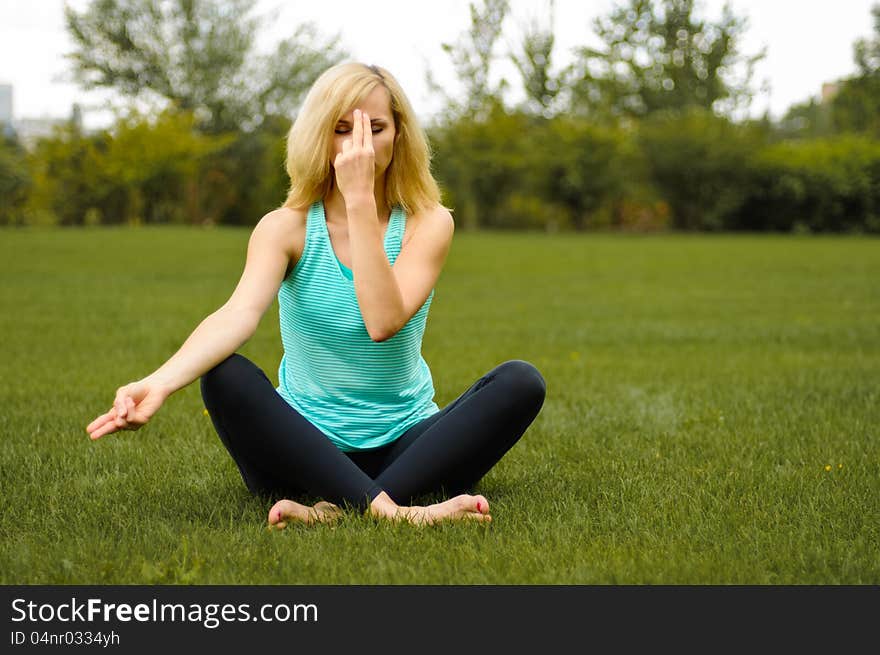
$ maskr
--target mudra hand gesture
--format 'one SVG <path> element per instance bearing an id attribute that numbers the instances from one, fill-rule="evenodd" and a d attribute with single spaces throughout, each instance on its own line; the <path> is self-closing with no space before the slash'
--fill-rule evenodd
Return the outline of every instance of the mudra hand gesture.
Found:
<path id="1" fill-rule="evenodd" d="M 113 406 L 108 412 L 97 417 L 85 428 L 93 440 L 120 430 L 136 430 L 148 422 L 160 407 L 168 394 L 160 389 L 158 385 L 148 380 L 144 380 L 123 386 L 117 390 Z"/>
<path id="2" fill-rule="evenodd" d="M 374 191 L 375 161 L 375 152 L 373 147 L 372 130 L 369 115 L 356 108 L 353 112 L 353 125 L 351 138 L 343 140 L 342 152 L 337 155 L 333 164 L 335 170 L 336 182 L 339 189 L 346 201 L 359 200 L 372 200 Z"/>

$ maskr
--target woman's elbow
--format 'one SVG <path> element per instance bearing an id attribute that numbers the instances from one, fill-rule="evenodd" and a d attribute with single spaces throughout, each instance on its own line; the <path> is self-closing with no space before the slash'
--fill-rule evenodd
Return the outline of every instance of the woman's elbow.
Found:
<path id="1" fill-rule="evenodd" d="M 373 342 L 380 343 L 388 340 L 395 336 L 399 332 L 403 325 L 391 324 L 385 324 L 383 325 L 366 326 L 370 338 Z"/>
<path id="2" fill-rule="evenodd" d="M 376 343 L 380 343 L 386 341 L 391 338 L 396 334 L 396 331 L 392 331 L 387 329 L 381 330 L 376 329 L 372 329 L 367 331 L 372 341 Z"/>

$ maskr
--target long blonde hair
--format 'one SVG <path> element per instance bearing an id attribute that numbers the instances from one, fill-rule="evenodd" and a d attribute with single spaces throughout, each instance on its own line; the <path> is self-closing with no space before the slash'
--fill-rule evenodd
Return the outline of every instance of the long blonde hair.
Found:
<path id="1" fill-rule="evenodd" d="M 377 86 L 382 85 L 388 90 L 396 134 L 391 162 L 385 174 L 386 199 L 390 206 L 399 205 L 409 214 L 437 206 L 440 202 L 440 190 L 430 171 L 430 146 L 406 96 L 396 79 L 385 69 L 360 63 L 343 63 L 329 68 L 313 84 L 287 137 L 286 171 L 292 181 L 284 207 L 304 208 L 327 195 L 331 188 L 333 174 L 330 163 L 334 127 L 342 116 L 369 95 Z"/>

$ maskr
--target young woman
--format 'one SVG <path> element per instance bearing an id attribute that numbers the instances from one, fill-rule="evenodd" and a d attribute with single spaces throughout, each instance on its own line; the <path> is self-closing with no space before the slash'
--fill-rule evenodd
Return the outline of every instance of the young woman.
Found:
<path id="1" fill-rule="evenodd" d="M 284 206 L 263 216 L 251 234 L 242 278 L 226 303 L 202 321 L 177 352 L 151 375 L 118 389 L 112 408 L 86 427 L 93 440 L 121 429 L 136 430 L 149 420 L 169 395 L 199 378 L 204 402 L 219 436 L 252 493 L 324 498 L 311 507 L 283 498 L 270 508 L 268 525 L 282 528 L 292 521 L 310 523 L 335 519 L 344 503 L 379 517 L 422 524 L 455 519 L 491 520 L 487 498 L 467 493 L 522 436 L 539 412 L 545 398 L 545 380 L 531 364 L 515 359 L 495 367 L 442 410 L 435 404 L 431 373 L 420 350 L 433 290 L 447 256 L 453 234 L 453 220 L 430 173 L 428 143 L 398 82 L 384 69 L 351 62 L 330 68 L 314 83 L 288 136 L 287 170 L 292 184 Z M 235 351 L 253 335 L 263 314 L 277 295 L 283 351 L 276 388 L 259 368 Z M 415 496 L 443 492 L 452 498 L 429 506 L 411 506 Z"/>

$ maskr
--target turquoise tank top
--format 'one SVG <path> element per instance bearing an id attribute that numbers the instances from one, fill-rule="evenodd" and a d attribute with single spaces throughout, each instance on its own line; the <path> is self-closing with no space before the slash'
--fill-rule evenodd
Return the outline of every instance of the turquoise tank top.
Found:
<path id="1" fill-rule="evenodd" d="M 281 339 L 284 352 L 279 368 L 277 392 L 296 410 L 320 430 L 342 451 L 348 452 L 378 448 L 393 441 L 418 422 L 438 412 L 431 373 L 421 354 L 421 346 L 429 308 L 434 294 L 433 289 L 424 304 L 400 331 L 391 338 L 380 343 L 372 341 L 366 329 L 356 298 L 352 272 L 340 262 L 333 251 L 326 223 L 323 202 L 318 200 L 308 210 L 303 254 L 281 285 L 278 294 Z M 384 240 L 384 250 L 392 266 L 400 251 L 406 221 L 405 212 L 396 206 L 391 213 Z"/>

